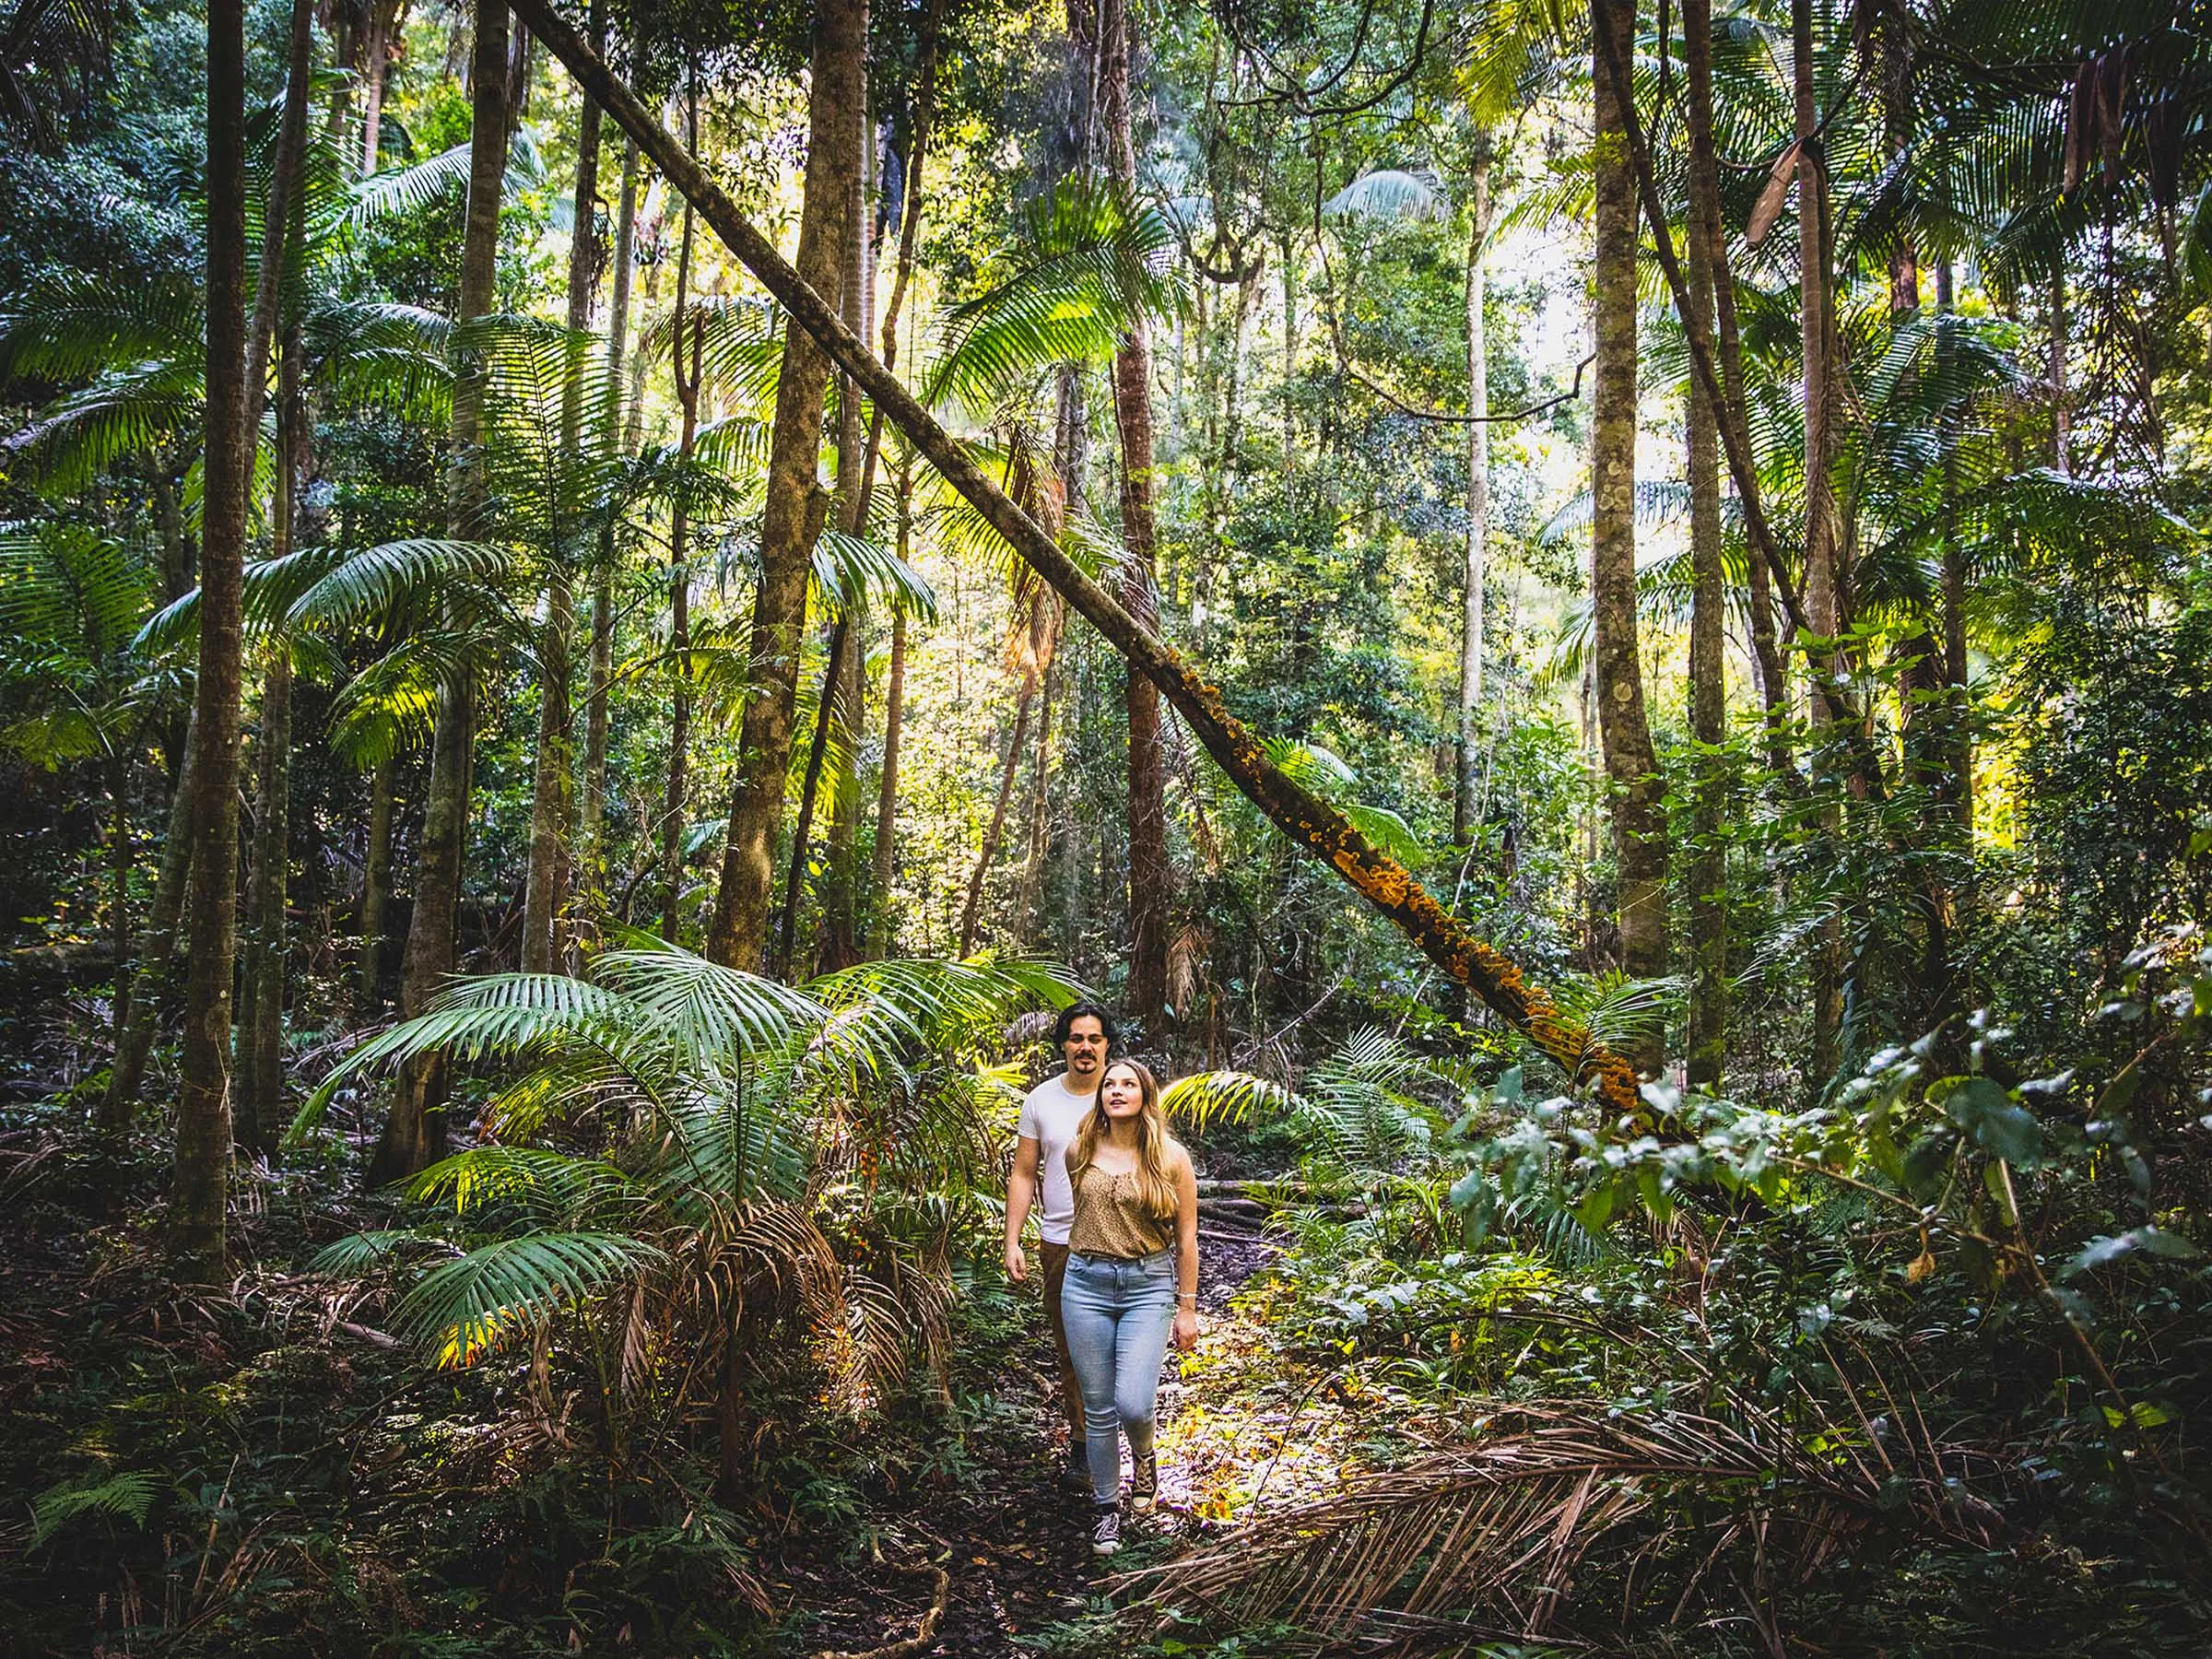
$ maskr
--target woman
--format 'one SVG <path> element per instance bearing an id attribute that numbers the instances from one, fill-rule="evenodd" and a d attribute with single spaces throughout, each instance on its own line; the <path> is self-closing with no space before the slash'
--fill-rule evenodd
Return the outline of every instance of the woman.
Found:
<path id="1" fill-rule="evenodd" d="M 1192 1159 L 1169 1132 L 1154 1077 L 1143 1065 L 1121 1059 L 1102 1074 L 1096 1101 L 1065 1156 L 1075 1203 L 1061 1311 L 1083 1399 L 1087 1452 L 1095 1503 L 1091 1547 L 1098 1555 L 1110 1555 L 1119 1547 L 1119 1439 L 1127 1433 L 1133 1462 L 1132 1510 L 1149 1511 L 1158 1492 L 1153 1412 L 1166 1343 L 1186 1351 L 1196 1343 L 1197 1194 Z"/>

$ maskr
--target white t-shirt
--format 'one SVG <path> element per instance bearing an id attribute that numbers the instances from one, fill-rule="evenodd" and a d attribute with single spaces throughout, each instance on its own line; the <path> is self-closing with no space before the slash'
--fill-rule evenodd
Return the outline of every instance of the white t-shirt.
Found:
<path id="1" fill-rule="evenodd" d="M 1027 1094 L 1019 1116 L 1018 1134 L 1039 1141 L 1040 1190 L 1037 1209 L 1041 1238 L 1049 1243 L 1066 1244 L 1073 1220 L 1073 1192 L 1065 1164 L 1065 1154 L 1084 1119 L 1095 1103 L 1096 1095 L 1078 1095 L 1066 1086 L 1064 1072 L 1043 1081 Z"/>

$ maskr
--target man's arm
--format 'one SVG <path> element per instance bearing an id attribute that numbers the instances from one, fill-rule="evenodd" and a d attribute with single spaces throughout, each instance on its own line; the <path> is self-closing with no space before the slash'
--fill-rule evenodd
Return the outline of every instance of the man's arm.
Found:
<path id="1" fill-rule="evenodd" d="M 1019 1135 L 1009 1174 L 1006 1208 L 1006 1223 L 1004 1261 L 1008 1278 L 1016 1282 L 1025 1282 L 1028 1271 L 1021 1243 L 1022 1231 L 1039 1188 L 1040 1142 L 1035 1136 Z"/>

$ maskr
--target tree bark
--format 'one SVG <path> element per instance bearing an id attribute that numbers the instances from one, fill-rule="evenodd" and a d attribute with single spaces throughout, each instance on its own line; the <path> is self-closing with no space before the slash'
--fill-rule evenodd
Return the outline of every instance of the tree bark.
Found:
<path id="1" fill-rule="evenodd" d="M 794 962 L 797 915 L 805 888 L 808 848 L 835 702 L 842 681 L 842 663 L 850 645 L 849 616 L 841 614 L 831 628 L 793 838 L 791 860 L 787 871 L 772 967 L 779 975 L 790 975 Z"/>
<path id="2" fill-rule="evenodd" d="M 371 782 L 371 804 L 359 920 L 360 944 L 356 971 L 355 1016 L 363 1021 L 373 1019 L 382 1010 L 382 982 L 384 950 L 384 917 L 390 895 L 395 762 L 388 756 L 375 765 Z"/>
<path id="3" fill-rule="evenodd" d="M 132 942 L 130 880 L 135 859 L 130 810 L 131 748 L 119 742 L 110 759 L 111 836 L 110 857 L 112 884 L 110 926 L 115 966 L 115 988 L 111 1022 L 118 1054 L 132 1021 L 135 967 L 131 955 Z"/>
<path id="4" fill-rule="evenodd" d="M 609 724 L 609 690 L 613 675 L 615 640 L 614 585 L 616 553 L 612 522 L 602 527 L 596 566 L 594 572 L 589 695 L 587 700 L 579 836 L 582 853 L 580 884 L 588 914 L 595 916 L 602 911 L 606 876 L 605 823 Z M 635 234 L 639 161 L 635 142 L 625 142 L 608 310 L 609 381 L 623 384 Z"/>
<path id="5" fill-rule="evenodd" d="M 1165 804 L 1165 751 L 1159 688 L 1134 669 L 1126 678 L 1125 707 L 1128 726 L 1129 1006 L 1148 1039 L 1156 1044 L 1166 1035 L 1168 931 L 1172 886 Z M 1112 376 L 1121 453 L 1120 490 L 1123 538 L 1129 555 L 1122 602 L 1140 628 L 1157 629 L 1157 535 L 1154 502 L 1151 347 L 1147 322 L 1139 315 L 1117 349 Z M 1125 198 L 1135 199 L 1131 62 L 1135 43 L 1128 0 L 1104 0 L 1100 10 L 1100 120 L 1105 137 L 1110 177 Z"/>
<path id="6" fill-rule="evenodd" d="M 1593 478 L 1593 585 L 1600 735 L 1610 788 L 1622 969 L 1633 978 L 1663 975 L 1666 966 L 1666 829 L 1660 801 L 1664 790 L 1648 724 L 1640 658 L 1635 565 L 1635 452 L 1638 414 L 1636 256 L 1639 209 L 1626 147 L 1624 105 L 1633 88 L 1614 82 L 1607 68 L 1614 56 L 1601 48 L 1594 55 L 1597 112 L 1594 390 L 1591 444 Z M 1634 29 L 1634 0 L 1593 0 L 1593 26 L 1616 45 L 1619 61 L 1626 62 Z M 1657 1069 L 1662 1049 L 1655 1041 L 1643 1044 L 1637 1057 L 1647 1071 Z"/>
<path id="7" fill-rule="evenodd" d="M 369 29 L 362 56 L 364 92 L 360 171 L 364 176 L 378 171 L 381 150 L 381 124 L 388 63 L 386 34 L 396 10 L 396 0 L 366 0 Z"/>
<path id="8" fill-rule="evenodd" d="M 181 1279 L 219 1283 L 228 1266 L 226 1226 L 230 1135 L 227 1070 L 235 939 L 243 572 L 253 433 L 248 422 L 246 220 L 244 161 L 244 35 L 241 0 L 210 0 L 207 9 L 206 414 L 199 659 L 195 692 L 192 891 L 182 1059 L 170 1218 L 171 1256 Z"/>
<path id="9" fill-rule="evenodd" d="M 549 972 L 566 957 L 562 945 L 572 799 L 571 641 L 575 618 L 570 547 L 557 545 L 547 549 L 551 560 L 539 646 L 540 712 L 535 764 L 521 964 L 524 972 Z M 594 218 L 601 116 L 587 94 L 582 97 L 567 289 L 566 325 L 574 334 L 589 329 L 596 276 Z M 566 464 L 574 465 L 581 436 L 582 388 L 579 373 L 571 372 L 564 392 L 560 448 Z M 605 50 L 604 0 L 594 0 L 589 26 L 594 51 Z"/>
<path id="10" fill-rule="evenodd" d="M 688 621 L 688 510 L 680 495 L 672 510 L 670 537 L 670 620 L 669 649 L 672 670 L 670 748 L 660 824 L 661 935 L 668 943 L 677 941 L 682 882 L 682 851 L 688 801 L 688 746 L 692 704 Z M 681 412 L 678 461 L 688 464 L 695 447 L 704 318 L 687 316 L 686 311 L 695 229 L 693 209 L 687 204 L 683 218 L 671 335 L 671 370 Z M 696 142 L 696 95 L 694 91 L 688 124 Z M 685 363 L 687 324 L 689 329 L 690 362 Z"/>
<path id="11" fill-rule="evenodd" d="M 242 1004 L 234 1036 L 233 1143 L 252 1154 L 268 1150 L 280 1115 L 289 853 L 289 759 L 293 677 L 289 641 L 281 635 L 271 641 L 265 671 L 255 763 L 257 808 L 250 868 L 241 990 Z M 303 453 L 299 330 L 288 330 L 279 368 L 276 483 L 272 510 L 272 556 L 285 558 L 292 549 Z"/>
<path id="12" fill-rule="evenodd" d="M 1471 219 L 1465 300 L 1469 412 L 1474 418 L 1467 428 L 1467 515 L 1463 568 L 1463 605 L 1454 799 L 1454 841 L 1465 845 L 1476 833 L 1481 754 L 1481 707 L 1484 670 L 1485 591 L 1488 522 L 1488 364 L 1483 260 L 1490 219 L 1491 139 L 1487 132 L 1477 135 L 1471 186 Z"/>
<path id="13" fill-rule="evenodd" d="M 873 851 L 870 955 L 879 959 L 890 954 L 896 932 L 890 888 L 896 873 L 896 833 L 909 620 L 902 609 L 894 614 L 885 691 L 885 730 Z M 903 561 L 910 550 L 912 480 L 911 464 L 902 463 L 897 487 L 896 551 Z"/>
<path id="14" fill-rule="evenodd" d="M 401 1011 L 406 1018 L 420 1015 L 454 969 L 456 924 L 464 877 L 477 694 L 473 675 L 465 667 L 447 677 L 440 689 L 412 912 L 402 968 Z M 509 137 L 506 104 L 508 12 L 503 0 L 477 0 L 472 69 L 472 147 L 458 313 L 464 323 L 489 313 L 494 300 L 499 220 Z M 447 1138 L 444 1107 L 448 1073 L 445 1055 L 433 1053 L 401 1068 L 386 1125 L 369 1168 L 371 1184 L 382 1184 L 418 1172 L 443 1155 Z M 475 454 L 481 431 L 482 371 L 465 361 L 455 382 L 451 429 L 456 483 L 449 509 L 449 534 L 463 538 L 476 530 L 485 483 Z"/>
<path id="15" fill-rule="evenodd" d="M 817 971 L 835 971 L 859 959 L 857 861 L 860 798 L 857 770 L 864 710 L 865 641 L 865 614 L 853 613 L 841 620 L 845 648 L 832 653 L 823 688 L 844 735 L 851 762 L 831 794 L 815 959 Z M 861 107 L 863 163 L 857 179 L 853 206 L 853 258 L 842 307 L 847 324 L 858 338 L 868 338 L 874 323 L 875 243 L 873 206 L 876 147 L 865 97 Z M 849 376 L 841 379 L 837 489 L 840 527 L 850 535 L 865 535 L 880 423 L 877 423 L 862 460 L 861 398 Z M 794 873 L 805 868 L 794 841 Z"/>
<path id="16" fill-rule="evenodd" d="M 1692 813 L 1692 848 L 1688 868 L 1691 975 L 1688 1024 L 1686 1079 L 1690 1086 L 1715 1094 L 1721 1089 L 1727 1035 L 1726 859 L 1720 830 L 1727 782 L 1724 663 L 1725 588 L 1718 441 L 1719 411 L 1693 376 L 1687 394 L 1687 444 L 1693 586 L 1689 652 L 1690 727 L 1698 747 Z M 1684 325 L 1711 349 L 1716 276 L 1713 251 L 1721 242 L 1716 191 L 1692 183 L 1690 218 L 1685 232 L 1692 307 Z M 1710 110 L 1710 47 L 1691 50 L 1692 106 Z M 1684 29 L 1710 33 L 1710 0 L 1685 0 Z"/>
<path id="17" fill-rule="evenodd" d="M 515 0 L 531 27 L 703 215 L 724 242 L 786 309 L 793 322 L 857 380 L 891 422 L 1030 566 L 1173 701 L 1181 716 L 1237 787 L 1293 841 L 1324 862 L 1452 979 L 1465 985 L 1573 1079 L 1589 1084 L 1618 1133 L 1654 1127 L 1632 1066 L 1568 1017 L 1502 953 L 1467 932 L 1400 865 L 1367 841 L 1339 812 L 1288 778 L 1199 672 L 1135 619 L 1062 549 L 1052 535 L 1011 500 L 910 392 L 843 325 L 834 304 L 814 290 L 583 42 L 542 0 Z"/>
<path id="18" fill-rule="evenodd" d="M 1826 227 L 1826 171 L 1820 148 L 1813 49 L 1812 0 L 1792 0 L 1793 68 L 1796 129 L 1804 409 L 1804 469 L 1806 480 L 1805 606 L 1809 629 L 1818 642 L 1808 647 L 1830 677 L 1841 674 L 1843 659 L 1834 644 L 1845 621 L 1840 559 L 1840 528 L 1831 477 L 1833 398 L 1830 359 L 1834 342 Z M 1813 1035 L 1810 1071 L 1819 1088 L 1833 1077 L 1841 1062 L 1844 967 L 1840 917 L 1823 920 L 1815 934 L 1812 968 Z M 1811 697 L 1816 724 L 1830 728 L 1846 717 L 1846 711 L 1830 699 L 1817 676 Z M 1823 819 L 1831 835 L 1841 827 L 1831 809 Z"/>
<path id="19" fill-rule="evenodd" d="M 255 760 L 256 811 L 247 896 L 240 991 L 241 1004 L 234 1037 L 233 1142 L 243 1151 L 259 1154 L 269 1149 L 280 1110 L 288 822 L 288 759 L 292 677 L 288 649 L 281 641 L 274 647 L 265 667 Z"/>
<path id="20" fill-rule="evenodd" d="M 1034 669 L 1026 672 L 1018 696 L 1016 720 L 1006 748 L 994 807 L 970 881 L 963 908 L 959 956 L 964 959 L 973 953 L 983 887 L 1003 830 L 1017 771 L 1025 750 L 1030 713 L 1036 688 Z"/>
<path id="21" fill-rule="evenodd" d="M 757 971 L 764 961 L 795 713 L 796 681 L 811 572 L 812 535 L 820 521 L 810 509 L 818 462 L 829 359 L 805 327 L 788 324 L 778 386 L 750 646 L 755 688 L 746 702 L 721 884 L 707 953 L 719 963 Z M 817 9 L 812 50 L 809 142 L 797 255 L 797 276 L 834 309 L 841 304 L 854 227 L 850 222 L 865 95 L 867 0 L 825 0 Z"/>

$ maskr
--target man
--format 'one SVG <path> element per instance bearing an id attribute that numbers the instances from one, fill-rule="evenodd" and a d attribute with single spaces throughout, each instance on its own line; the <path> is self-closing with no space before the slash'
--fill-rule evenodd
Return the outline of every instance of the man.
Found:
<path id="1" fill-rule="evenodd" d="M 1089 1493 L 1083 1406 L 1063 1320 L 1061 1294 L 1068 1260 L 1074 1198 L 1064 1158 L 1083 1121 L 1094 1106 L 1101 1077 L 1120 1036 L 1112 1015 L 1096 1003 L 1077 1002 L 1060 1012 L 1053 1037 L 1065 1060 L 1065 1069 L 1030 1090 L 1022 1106 L 1006 1207 L 1005 1267 L 1010 1280 L 1026 1283 L 1029 1272 L 1020 1239 L 1032 1206 L 1038 1208 L 1045 1309 L 1059 1363 L 1062 1403 L 1070 1429 L 1068 1458 L 1059 1482 L 1069 1492 Z"/>

